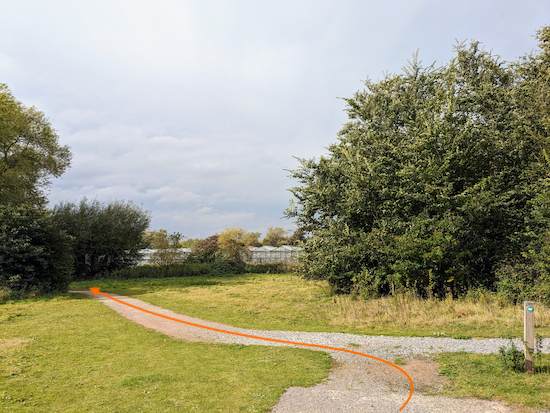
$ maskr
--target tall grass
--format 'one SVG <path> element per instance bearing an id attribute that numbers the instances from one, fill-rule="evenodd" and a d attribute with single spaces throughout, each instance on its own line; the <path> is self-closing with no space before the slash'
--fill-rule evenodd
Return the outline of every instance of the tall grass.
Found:
<path id="1" fill-rule="evenodd" d="M 454 299 L 450 296 L 443 300 L 432 298 L 424 299 L 408 293 L 378 299 L 364 300 L 342 295 L 333 297 L 333 304 L 338 307 L 337 316 L 333 323 L 351 326 L 361 330 L 367 330 L 376 325 L 382 325 L 392 329 L 399 329 L 415 335 L 428 335 L 447 336 L 489 336 L 498 337 L 513 333 L 517 336 L 522 334 L 523 316 L 523 303 L 514 304 L 506 302 L 503 298 L 494 293 L 483 291 L 475 291 L 460 299 Z M 543 330 L 547 336 L 550 332 L 550 310 L 546 305 L 538 303 L 536 307 L 535 328 Z"/>

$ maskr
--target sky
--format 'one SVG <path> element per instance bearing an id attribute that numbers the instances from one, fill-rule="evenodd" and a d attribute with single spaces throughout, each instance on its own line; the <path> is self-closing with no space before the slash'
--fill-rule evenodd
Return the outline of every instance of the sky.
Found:
<path id="1" fill-rule="evenodd" d="M 512 61 L 536 49 L 535 31 L 550 23 L 550 0 L 463 0 L 459 2 L 436 0 L 368 0 L 310 1 L 108 0 L 0 0 L 0 79 L 20 102 L 43 111 L 59 134 L 61 144 L 70 146 L 73 157 L 71 167 L 51 184 L 48 197 L 50 208 L 61 202 L 79 202 L 84 197 L 108 203 L 117 200 L 130 201 L 151 213 L 151 229 L 165 229 L 192 238 L 205 238 L 233 225 L 265 235 L 268 226 L 280 226 L 292 232 L 296 224 L 282 216 L 292 196 L 288 189 L 299 184 L 287 172 L 300 166 L 297 158 L 318 158 L 327 153 L 326 146 L 337 141 L 337 134 L 347 120 L 345 99 L 364 87 L 363 80 L 382 80 L 386 74 L 399 73 L 417 50 L 424 66 L 446 64 L 454 55 L 453 48 L 458 42 L 475 40 L 506 61 Z"/>

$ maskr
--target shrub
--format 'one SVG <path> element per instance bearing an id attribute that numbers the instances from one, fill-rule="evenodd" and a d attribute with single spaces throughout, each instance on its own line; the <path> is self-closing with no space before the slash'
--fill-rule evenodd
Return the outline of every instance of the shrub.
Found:
<path id="1" fill-rule="evenodd" d="M 498 268 L 496 272 L 497 278 L 497 291 L 499 295 L 507 301 L 515 303 L 528 300 L 542 301 L 550 304 L 550 278 L 546 272 L 544 267 L 531 263 L 517 263 L 504 265 Z"/>
<path id="2" fill-rule="evenodd" d="M 232 258 L 225 251 L 221 251 L 215 254 L 214 259 L 211 265 L 211 275 L 237 274 L 242 274 L 245 272 L 246 264 L 241 260 Z"/>
<path id="3" fill-rule="evenodd" d="M 499 348 L 499 359 L 501 363 L 504 370 L 510 370 L 521 373 L 525 371 L 525 357 L 524 353 L 516 348 L 514 343 L 511 337 L 507 337 L 510 339 L 510 345 L 507 349 L 504 345 Z"/>
<path id="4" fill-rule="evenodd" d="M 450 289 L 455 298 L 474 288 L 496 289 L 496 271 L 500 263 L 519 260 L 548 231 L 550 223 L 550 180 L 548 165 L 544 160 L 543 149 L 550 146 L 548 130 L 548 62 L 550 58 L 550 26 L 539 31 L 540 53 L 527 56 L 515 64 L 506 64 L 474 42 L 469 46 L 457 45 L 456 55 L 448 64 L 438 68 L 421 66 L 416 59 L 398 75 L 390 75 L 378 82 L 365 81 L 365 89 L 346 99 L 349 120 L 340 131 L 338 141 L 328 147 L 328 154 L 318 159 L 299 159 L 300 167 L 289 172 L 299 184 L 290 190 L 297 200 L 284 212 L 287 218 L 296 218 L 298 228 L 310 235 L 303 252 L 298 273 L 307 278 L 327 279 L 337 292 L 353 292 L 359 279 L 365 289 L 379 295 L 393 294 L 403 289 L 444 298 Z"/>
<path id="5" fill-rule="evenodd" d="M 130 279 L 153 278 L 189 277 L 194 276 L 208 275 L 211 271 L 211 265 L 203 263 L 196 263 L 194 264 L 160 265 L 146 265 L 122 269 L 111 272 L 106 278 L 111 279 Z"/>
<path id="6" fill-rule="evenodd" d="M 14 207 L 0 206 L 0 288 L 2 297 L 22 298 L 34 294 L 41 294 L 58 291 L 66 291 L 71 280 L 72 264 L 71 248 L 72 244 L 72 238 L 56 226 L 50 214 L 46 211 L 37 209 L 27 204 Z"/>
<path id="7" fill-rule="evenodd" d="M 271 274 L 284 273 L 289 273 L 293 272 L 298 264 L 290 263 L 277 262 L 273 263 L 268 263 L 248 264 L 245 266 L 244 273 L 262 274 L 271 273 Z"/>

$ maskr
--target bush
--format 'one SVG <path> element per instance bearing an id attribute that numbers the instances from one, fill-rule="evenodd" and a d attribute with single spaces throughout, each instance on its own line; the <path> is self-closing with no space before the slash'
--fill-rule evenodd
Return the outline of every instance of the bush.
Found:
<path id="1" fill-rule="evenodd" d="M 525 371 L 525 356 L 524 352 L 517 349 L 511 337 L 508 337 L 510 344 L 509 349 L 502 345 L 499 349 L 499 359 L 501 363 L 504 370 L 511 370 L 520 373 Z"/>
<path id="2" fill-rule="evenodd" d="M 246 264 L 245 269 L 244 268 L 245 273 L 261 274 L 265 274 L 269 273 L 271 274 L 284 273 L 291 273 L 295 271 L 297 264 L 291 263 L 276 262 L 274 263 L 266 263 L 250 264 Z"/>
<path id="3" fill-rule="evenodd" d="M 72 238 L 57 227 L 48 212 L 26 205 L 21 205 L 14 207 L 0 206 L 0 293 L 1 297 L 22 298 L 36 294 L 42 294 L 59 291 L 66 292 L 71 279 L 72 265 L 71 247 L 72 243 Z"/>
<path id="4" fill-rule="evenodd" d="M 112 279 L 130 279 L 153 278 L 157 278 L 188 277 L 206 275 L 210 274 L 211 270 L 211 264 L 198 264 L 188 264 L 166 265 L 146 265 L 122 269 L 111 272 L 108 276 L 103 278 Z"/>
<path id="5" fill-rule="evenodd" d="M 229 274 L 242 274 L 245 272 L 246 264 L 242 260 L 236 259 L 231 258 L 228 254 L 222 251 L 220 251 L 214 255 L 213 261 L 211 265 L 211 274 L 216 276 L 220 275 Z"/>
<path id="6" fill-rule="evenodd" d="M 515 303 L 523 301 L 541 301 L 550 304 L 550 278 L 543 267 L 537 265 L 532 263 L 518 263 L 504 265 L 497 269 L 496 274 L 498 279 L 497 284 L 497 291 L 499 295 L 507 301 Z"/>

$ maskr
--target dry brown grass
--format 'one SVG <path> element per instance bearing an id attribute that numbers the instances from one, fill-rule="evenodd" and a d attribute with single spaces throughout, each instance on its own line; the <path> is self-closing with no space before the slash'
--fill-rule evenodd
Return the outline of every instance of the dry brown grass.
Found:
<path id="1" fill-rule="evenodd" d="M 0 339 L 0 357 L 6 357 L 10 355 L 20 351 L 25 348 L 30 340 L 26 339 L 16 338 L 12 338 L 8 339 Z"/>
<path id="2" fill-rule="evenodd" d="M 403 330 L 420 330 L 425 335 L 450 336 L 477 336 L 476 331 L 481 336 L 492 336 L 496 337 L 511 333 L 515 335 L 520 335 L 523 324 L 523 302 L 515 305 L 504 302 L 494 294 L 486 293 L 471 297 L 454 300 L 450 297 L 444 300 L 434 299 L 422 299 L 410 294 L 406 294 L 369 300 L 358 299 L 348 296 L 335 296 L 332 303 L 338 307 L 338 315 L 332 322 L 337 325 L 348 325 L 361 330 L 379 330 L 381 325 L 387 328 Z M 550 307 L 537 303 L 536 308 L 535 327 L 541 335 L 550 336 Z"/>

